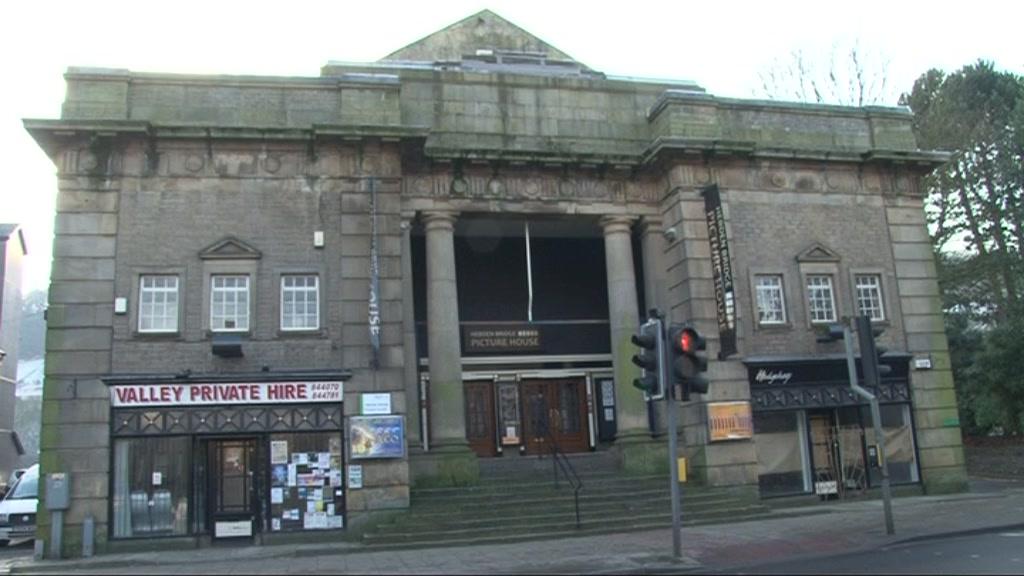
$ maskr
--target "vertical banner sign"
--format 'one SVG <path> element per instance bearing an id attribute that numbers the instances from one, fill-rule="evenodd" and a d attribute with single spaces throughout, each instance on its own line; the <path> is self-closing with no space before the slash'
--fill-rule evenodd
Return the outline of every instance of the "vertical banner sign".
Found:
<path id="1" fill-rule="evenodd" d="M 380 315 L 379 266 L 377 228 L 377 211 L 375 178 L 371 177 L 369 182 L 371 234 L 370 241 L 370 279 L 368 309 L 368 325 L 372 352 L 371 359 L 371 367 L 375 369 L 379 368 L 381 319 Z"/>
<path id="2" fill-rule="evenodd" d="M 731 266 L 725 222 L 718 186 L 712 183 L 701 191 L 705 204 L 705 212 L 708 230 L 717 310 L 717 315 L 720 337 L 720 349 L 718 357 L 722 359 L 736 353 L 735 296 L 734 278 Z"/>

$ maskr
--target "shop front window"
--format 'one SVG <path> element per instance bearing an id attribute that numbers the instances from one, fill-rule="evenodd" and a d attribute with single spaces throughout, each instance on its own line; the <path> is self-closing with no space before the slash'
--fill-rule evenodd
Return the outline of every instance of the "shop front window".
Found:
<path id="1" fill-rule="evenodd" d="M 270 531 L 292 531 L 318 529 L 336 529 L 344 527 L 344 480 L 340 432 L 275 434 L 270 437 Z"/>
<path id="2" fill-rule="evenodd" d="M 910 415 L 910 406 L 906 404 L 880 405 L 882 426 L 885 443 L 885 454 L 888 465 L 891 484 L 917 483 L 919 478 L 915 455 L 914 441 Z M 870 408 L 862 407 L 868 445 L 875 443 Z M 881 471 L 876 468 L 869 468 L 869 475 L 871 487 L 881 486 Z"/>
<path id="3" fill-rule="evenodd" d="M 190 472 L 190 441 L 188 437 L 116 439 L 114 445 L 113 533 L 115 538 L 182 535 L 188 532 L 188 493 Z"/>
<path id="4" fill-rule="evenodd" d="M 762 497 L 790 495 L 808 492 L 810 488 L 806 472 L 808 459 L 806 435 L 803 412 L 799 411 L 754 413 L 754 428 L 758 461 L 759 486 Z"/>

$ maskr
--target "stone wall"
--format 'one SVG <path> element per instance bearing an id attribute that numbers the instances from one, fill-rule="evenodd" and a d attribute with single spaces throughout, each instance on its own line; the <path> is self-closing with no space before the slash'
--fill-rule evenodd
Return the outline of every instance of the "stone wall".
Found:
<path id="1" fill-rule="evenodd" d="M 941 301 L 933 253 L 926 226 L 922 196 L 886 197 L 885 209 L 899 295 L 898 305 L 905 327 L 907 350 L 917 358 L 929 358 L 933 367 L 929 370 L 912 370 L 911 379 L 917 445 L 923 482 L 928 493 L 956 492 L 968 489 L 963 446 L 947 339 L 944 327 Z"/>
<path id="2" fill-rule="evenodd" d="M 114 285 L 120 191 L 139 173 L 142 166 L 127 164 L 109 154 L 109 142 L 98 141 L 91 145 L 75 139 L 53 156 L 58 169 L 58 189 L 53 260 L 47 317 L 46 360 L 40 447 L 41 474 L 69 472 L 72 504 L 64 517 L 64 555 L 74 555 L 80 551 L 83 520 L 90 515 L 95 521 L 99 548 L 106 542 L 108 524 L 109 456 L 109 403 L 106 386 L 99 379 L 110 373 L 111 364 Z M 41 505 L 38 516 L 37 539 L 49 541 L 50 516 Z M 45 482 L 40 483 L 40 500 L 44 502 Z"/>
<path id="3" fill-rule="evenodd" d="M 669 245 L 666 257 L 669 283 L 670 321 L 675 322 L 689 322 L 707 339 L 708 377 L 712 384 L 707 395 L 696 395 L 679 408 L 684 449 L 696 482 L 712 485 L 741 487 L 749 491 L 757 481 L 755 445 L 752 441 L 708 443 L 707 424 L 707 403 L 713 401 L 749 400 L 750 396 L 744 365 L 736 358 L 718 361 L 719 338 L 710 251 L 703 199 L 699 190 L 717 177 L 714 170 L 703 171 L 705 167 L 680 162 L 669 169 L 666 180 L 669 190 L 662 203 L 664 227 L 676 229 L 676 241 Z M 727 219 L 727 233 L 731 243 L 744 233 Z M 744 349 L 742 338 L 737 338 L 740 351 Z"/>
<path id="4" fill-rule="evenodd" d="M 396 146 L 373 142 L 321 144 L 312 158 L 304 145 L 234 142 L 160 141 L 154 148 L 134 140 L 111 148 L 102 164 L 86 147 L 70 147 L 61 154 L 56 243 L 50 302 L 42 444 L 43 472 L 67 471 L 72 476 L 73 503 L 65 520 L 66 554 L 77 553 L 83 517 L 93 515 L 101 549 L 108 535 L 109 461 L 109 397 L 100 377 L 113 374 L 193 372 L 199 374 L 302 370 L 352 369 L 353 378 L 345 384 L 345 414 L 358 414 L 360 392 L 392 392 L 393 413 L 406 413 L 403 374 L 400 185 L 401 166 Z M 208 276 L 214 269 L 199 253 L 225 237 L 234 237 L 259 251 L 259 258 L 246 261 L 252 268 L 250 333 L 243 339 L 244 358 L 226 359 L 212 355 L 208 316 Z M 351 521 L 367 511 L 408 506 L 408 474 L 406 460 L 364 462 L 364 489 L 349 491 L 346 499 Z M 174 273 L 180 277 L 179 333 L 168 335 L 138 334 L 138 276 L 149 273 Z M 316 273 L 320 279 L 321 330 L 301 335 L 280 332 L 280 274 L 297 272 Z M 380 368 L 372 371 L 368 323 L 370 230 L 369 207 L 371 177 L 376 188 L 382 322 Z M 114 298 L 126 298 L 129 313 L 113 314 Z M 324 231 L 325 248 L 313 248 L 313 234 Z M 48 516 L 40 519 L 40 538 L 48 535 Z M 159 159 L 154 165 L 146 161 L 154 152 Z"/>

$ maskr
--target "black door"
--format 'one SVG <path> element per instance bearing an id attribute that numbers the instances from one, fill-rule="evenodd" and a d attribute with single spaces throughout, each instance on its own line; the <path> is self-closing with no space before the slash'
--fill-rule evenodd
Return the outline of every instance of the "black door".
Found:
<path id="1" fill-rule="evenodd" d="M 209 462 L 208 471 L 208 527 L 215 538 L 251 537 L 259 528 L 258 524 L 260 503 L 258 488 L 259 470 L 257 439 L 252 438 L 209 440 L 208 451 Z"/>

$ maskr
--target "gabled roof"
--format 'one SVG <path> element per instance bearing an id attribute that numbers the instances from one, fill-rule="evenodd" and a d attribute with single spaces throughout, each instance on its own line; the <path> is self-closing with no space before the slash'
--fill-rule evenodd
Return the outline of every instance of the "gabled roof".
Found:
<path id="1" fill-rule="evenodd" d="M 547 53 L 549 58 L 564 60 L 574 60 L 573 58 L 544 41 L 491 11 L 485 9 L 406 46 L 384 57 L 381 61 L 420 61 L 461 60 L 463 55 L 473 55 L 478 50 L 497 50 L 521 52 Z"/>
<path id="2" fill-rule="evenodd" d="M 218 241 L 199 252 L 200 259 L 257 259 L 261 258 L 261 252 L 250 245 L 234 237 L 227 237 Z"/>
<path id="3" fill-rule="evenodd" d="M 841 259 L 838 254 L 820 243 L 816 242 L 810 246 L 795 257 L 798 262 L 837 262 Z"/>

